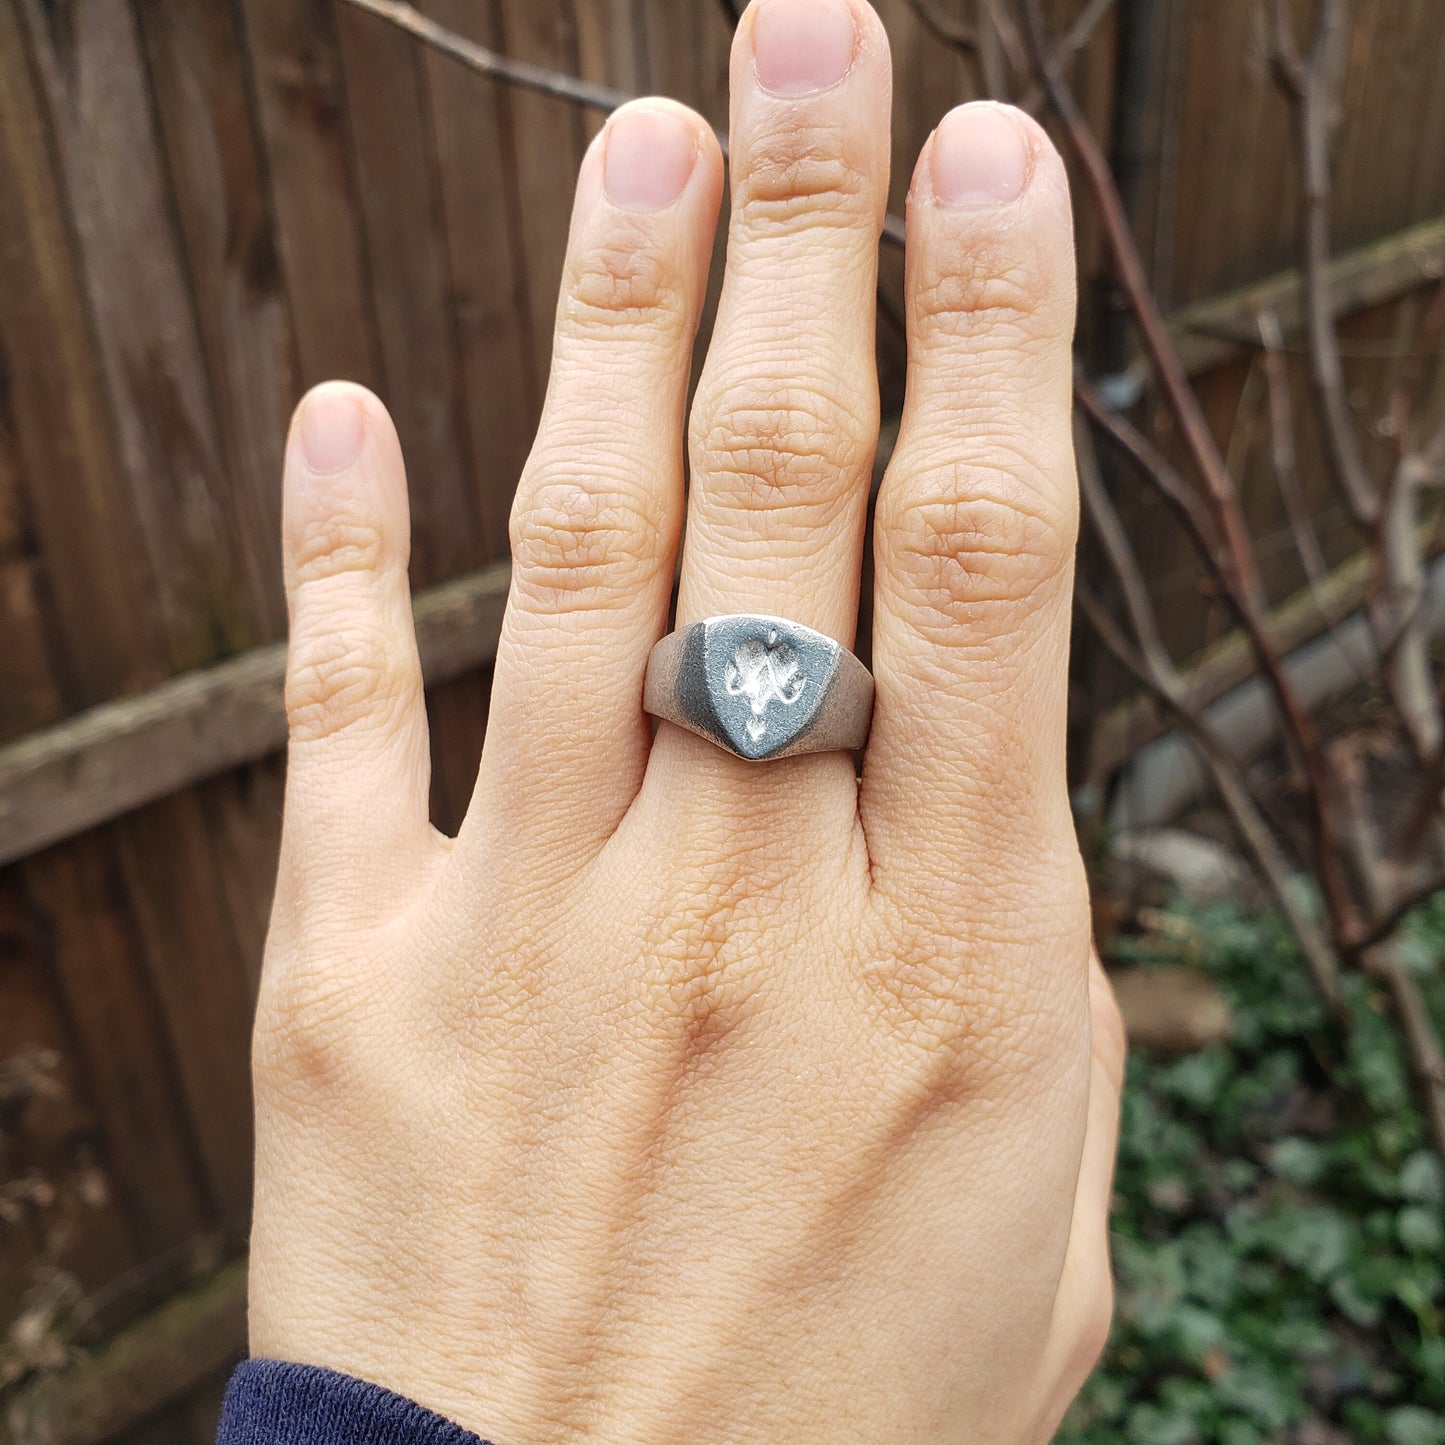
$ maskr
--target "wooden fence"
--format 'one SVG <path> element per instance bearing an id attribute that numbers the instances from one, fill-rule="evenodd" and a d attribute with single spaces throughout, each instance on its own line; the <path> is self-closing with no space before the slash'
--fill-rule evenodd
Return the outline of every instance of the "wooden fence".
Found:
<path id="1" fill-rule="evenodd" d="M 541 398 L 573 173 L 599 116 L 480 78 L 339 0 L 0 0 L 0 1379 L 15 1436 L 91 1441 L 128 1427 L 136 1440 L 201 1440 L 211 1428 L 217 1380 L 241 1342 L 240 1273 L 249 1202 L 248 1024 L 271 887 L 281 798 L 279 464 L 287 414 L 305 385 L 346 375 L 376 388 L 395 414 L 413 479 L 414 565 L 434 738 L 434 813 L 443 828 L 459 821 L 480 746 L 505 568 L 507 508 Z M 1121 55 L 1129 52 L 1146 120 L 1115 160 L 1134 169 L 1136 226 L 1212 418 L 1234 449 L 1265 549 L 1283 522 L 1247 429 L 1254 303 L 1264 294 L 1291 317 L 1295 180 L 1287 110 L 1271 85 L 1258 0 L 1120 0 L 1074 66 L 1080 91 L 1101 134 L 1115 134 Z M 1445 21 L 1435 0 L 1357 0 L 1336 172 L 1338 275 L 1358 408 L 1367 415 L 1385 394 L 1423 281 L 1445 267 Z M 674 94 L 724 122 L 728 23 L 718 0 L 425 0 L 426 14 L 492 47 L 621 87 Z M 877 0 L 895 44 L 895 211 L 926 132 L 947 107 L 973 93 L 972 69 L 917 24 L 907 0 Z M 1177 644 L 1203 644 L 1217 626 L 1180 539 L 1141 503 L 1135 511 Z M 1086 215 L 1079 228 L 1087 345 L 1108 326 L 1095 232 Z M 885 413 L 900 399 L 901 341 L 879 323 Z M 1281 596 L 1298 581 L 1282 548 L 1270 578 Z M 902 259 L 888 251 L 881 289 L 897 302 Z M 1056 0 L 1060 28 L 1078 18 L 1084 0 Z"/>

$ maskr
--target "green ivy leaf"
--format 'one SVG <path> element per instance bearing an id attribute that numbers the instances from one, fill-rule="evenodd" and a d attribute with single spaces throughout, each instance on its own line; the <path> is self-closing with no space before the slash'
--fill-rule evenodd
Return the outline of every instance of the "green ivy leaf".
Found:
<path id="1" fill-rule="evenodd" d="M 1402 1209 L 1396 1219 L 1396 1230 L 1400 1243 L 1415 1254 L 1434 1255 L 1445 1249 L 1445 1226 L 1438 1211 L 1418 1205 Z"/>
<path id="2" fill-rule="evenodd" d="M 1266 1431 L 1282 1429 L 1303 1413 L 1303 1402 L 1297 1387 L 1283 1373 L 1275 1372 L 1257 1366 L 1233 1369 L 1224 1374 L 1216 1384 L 1217 1395 L 1225 1403 L 1242 1412 Z"/>
<path id="3" fill-rule="evenodd" d="M 1445 1204 L 1445 1169 L 1434 1154 L 1425 1150 L 1420 1150 L 1409 1157 L 1401 1167 L 1397 1183 L 1398 1195 L 1403 1199 L 1419 1203 Z"/>
<path id="4" fill-rule="evenodd" d="M 1131 1445 L 1194 1445 L 1202 1439 L 1194 1423 L 1187 1415 L 1169 1412 L 1154 1404 L 1143 1404 L 1131 1412 L 1127 1427 L 1127 1439 Z"/>
<path id="5" fill-rule="evenodd" d="M 1445 1445 L 1445 1417 L 1418 1406 L 1405 1405 L 1388 1411 L 1384 1419 L 1384 1428 L 1391 1445 Z"/>
<path id="6" fill-rule="evenodd" d="M 1269 1151 L 1270 1166 L 1279 1177 L 1300 1185 L 1307 1186 L 1317 1183 L 1323 1174 L 1328 1162 L 1327 1152 L 1323 1146 L 1311 1140 L 1296 1136 L 1290 1136 L 1276 1142 Z"/>

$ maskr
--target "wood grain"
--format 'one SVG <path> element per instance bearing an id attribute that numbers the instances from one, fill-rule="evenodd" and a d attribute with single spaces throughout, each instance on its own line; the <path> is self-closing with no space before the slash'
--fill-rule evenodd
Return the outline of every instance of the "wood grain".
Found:
<path id="1" fill-rule="evenodd" d="M 282 692 L 285 645 L 273 644 L 219 665 L 179 677 L 138 697 L 106 704 L 0 750 L 0 864 L 22 857 L 222 771 L 265 757 L 283 745 L 286 729 Z M 441 683 L 487 663 L 494 656 L 509 575 L 507 564 L 499 564 L 442 585 L 418 598 L 415 610 L 419 645 L 428 682 Z"/>
<path id="2" fill-rule="evenodd" d="M 478 565 L 484 559 L 469 480 L 471 449 L 461 397 L 460 363 L 452 318 L 446 248 L 441 228 L 439 184 L 422 56 L 414 45 L 400 44 L 393 29 L 382 20 L 342 4 L 337 19 L 358 188 L 370 260 L 371 304 L 378 330 L 384 389 L 407 461 L 412 518 L 412 578 L 422 586 Z"/>
<path id="3" fill-rule="evenodd" d="M 532 337 L 525 307 L 518 177 L 508 169 L 511 118 L 503 88 L 428 50 L 425 61 L 440 185 L 440 224 L 451 276 L 453 321 L 459 346 L 464 409 L 471 445 L 471 486 L 486 558 L 492 561 L 507 555 L 509 508 L 541 407 Z M 493 5 L 466 0 L 424 0 L 427 15 L 481 43 L 496 47 L 499 41 Z"/>
<path id="4" fill-rule="evenodd" d="M 280 269 L 277 234 L 235 12 L 229 5 L 197 5 L 187 0 L 150 0 L 138 7 L 148 69 L 215 412 L 227 483 L 217 501 L 226 528 L 233 536 L 250 616 L 262 640 L 282 635 L 286 619 L 280 568 L 280 469 L 288 414 L 299 389 L 296 350 Z"/>

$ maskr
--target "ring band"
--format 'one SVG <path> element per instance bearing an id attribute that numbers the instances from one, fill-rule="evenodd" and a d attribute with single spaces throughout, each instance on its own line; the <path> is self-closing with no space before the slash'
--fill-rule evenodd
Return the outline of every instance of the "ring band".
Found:
<path id="1" fill-rule="evenodd" d="M 868 736 L 874 693 L 873 677 L 857 657 L 831 637 L 784 618 L 751 613 L 710 617 L 662 637 L 649 656 L 644 689 L 645 711 L 688 729 L 747 761 L 761 761 L 801 754 L 862 748 Z"/>

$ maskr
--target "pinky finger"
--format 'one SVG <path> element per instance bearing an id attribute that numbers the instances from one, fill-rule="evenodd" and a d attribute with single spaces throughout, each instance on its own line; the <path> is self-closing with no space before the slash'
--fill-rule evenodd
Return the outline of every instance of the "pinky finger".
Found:
<path id="1" fill-rule="evenodd" d="M 316 387 L 300 404 L 287 442 L 283 499 L 284 560 L 290 625 L 286 680 L 289 743 L 281 886 L 310 889 L 317 882 L 326 895 L 379 901 L 419 868 L 435 846 L 428 818 L 429 759 L 428 734 L 408 585 L 409 521 L 405 475 L 397 436 L 382 403 L 361 387 L 335 382 Z"/>

